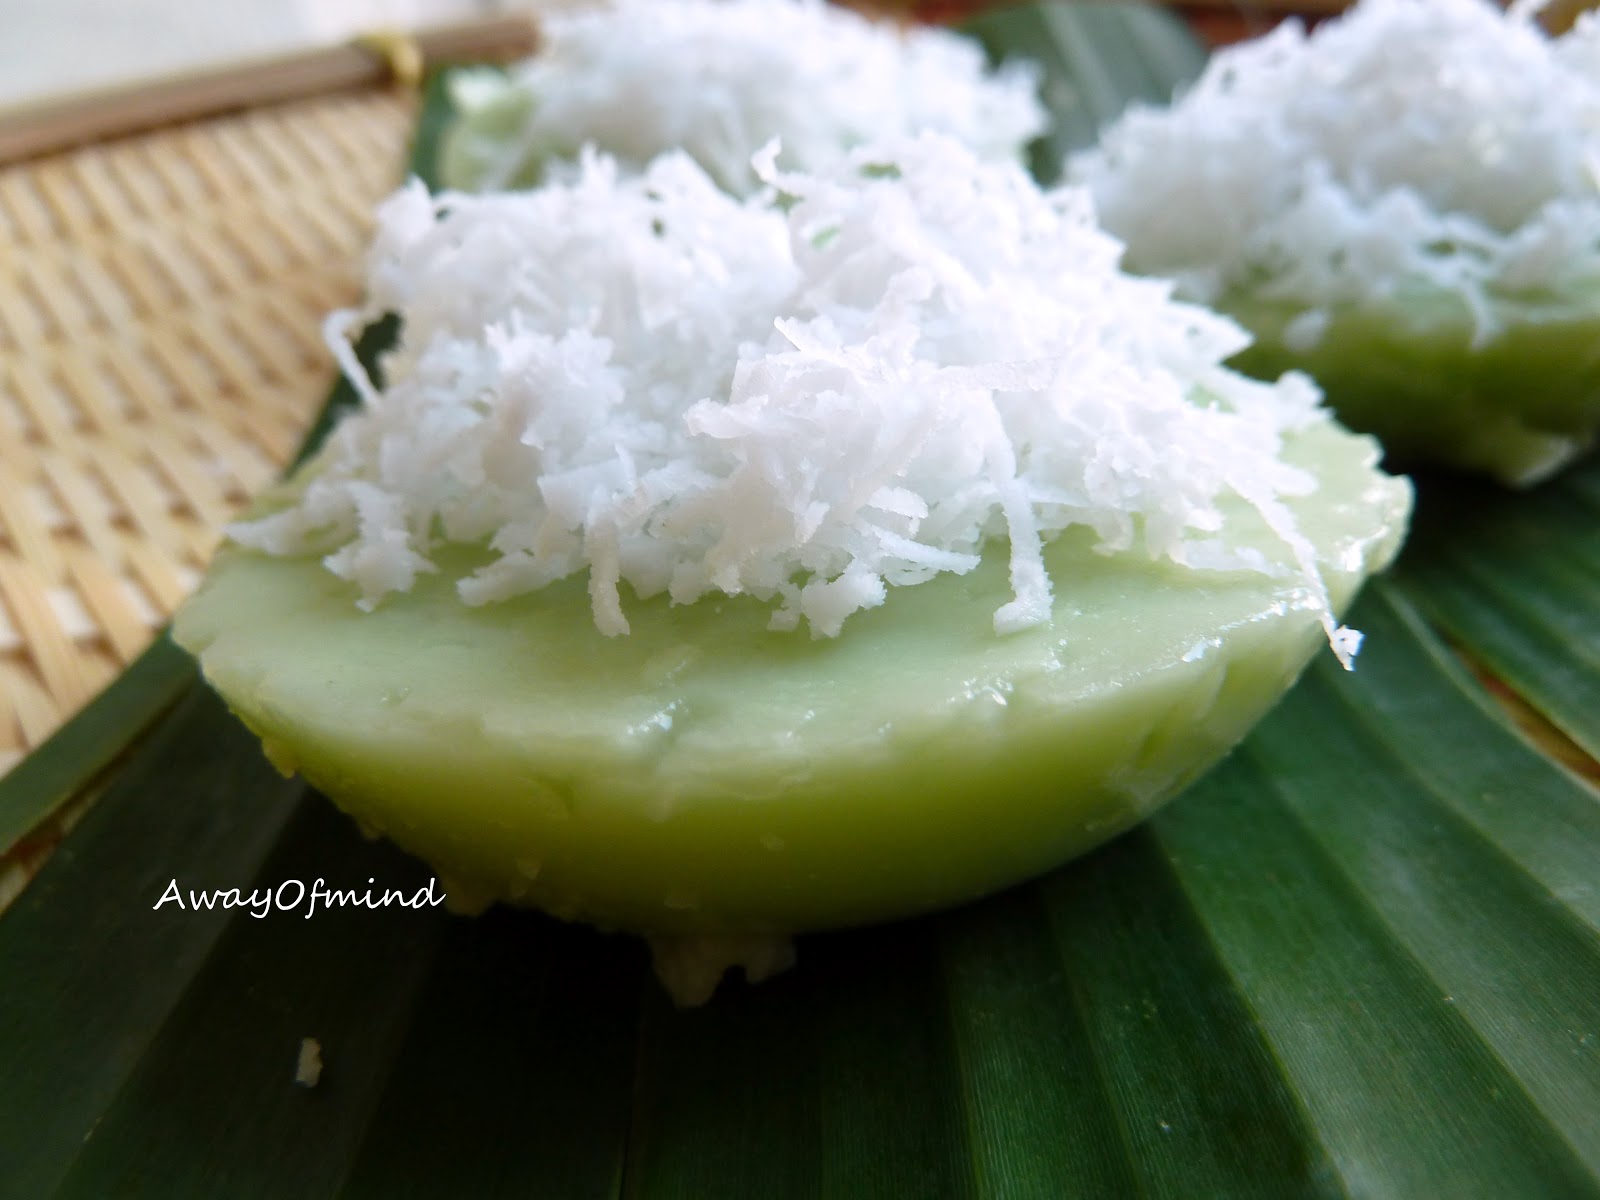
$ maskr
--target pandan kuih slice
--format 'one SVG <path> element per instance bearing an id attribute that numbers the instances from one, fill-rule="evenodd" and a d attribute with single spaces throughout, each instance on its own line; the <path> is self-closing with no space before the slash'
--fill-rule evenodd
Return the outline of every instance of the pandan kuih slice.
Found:
<path id="1" fill-rule="evenodd" d="M 1396 465 L 1437 462 L 1486 473 L 1516 487 L 1543 480 L 1591 447 L 1600 424 L 1600 290 L 1589 304 L 1563 299 L 1495 301 L 1495 332 L 1483 337 L 1467 305 L 1450 293 L 1421 291 L 1382 302 L 1338 305 L 1315 318 L 1316 339 L 1309 343 L 1294 336 L 1301 307 L 1242 296 L 1223 298 L 1217 305 L 1251 330 L 1255 340 L 1232 364 L 1260 378 L 1274 378 L 1291 368 L 1310 372 L 1345 425 L 1378 436 Z"/>
<path id="2" fill-rule="evenodd" d="M 644 934 L 747 938 L 871 922 L 956 904 L 1029 877 L 1103 842 L 1154 811 L 1241 739 L 1326 644 L 1315 602 L 1295 578 L 1202 572 L 1128 555 L 1105 557 L 1077 530 L 1047 547 L 1046 562 L 1061 586 L 1048 624 L 998 639 L 990 614 L 1009 595 L 1004 557 L 992 553 L 976 571 L 897 590 L 882 608 L 857 615 L 837 640 L 768 630 L 769 606 L 741 597 L 673 607 L 663 598 L 629 604 L 630 635 L 609 639 L 595 630 L 583 581 L 571 580 L 485 608 L 462 606 L 447 579 L 483 556 L 469 552 L 371 614 L 354 607 L 351 587 L 312 561 L 227 549 L 179 618 L 175 634 L 282 769 L 299 771 L 360 822 L 435 865 L 454 904 L 470 909 L 498 899 Z M 1374 470 L 1374 445 L 1324 424 L 1297 440 L 1291 455 L 1318 475 L 1318 492 L 1293 506 L 1339 607 L 1395 553 L 1409 508 L 1407 486 Z M 1281 559 L 1274 536 L 1242 504 L 1229 513 L 1232 537 Z"/>
<path id="3" fill-rule="evenodd" d="M 683 149 L 728 190 L 744 195 L 760 185 L 750 158 L 773 138 L 780 139 L 784 166 L 811 171 L 827 168 L 863 142 L 934 130 L 960 139 L 986 159 L 1016 159 L 1045 124 L 1032 73 L 1019 67 L 990 70 L 978 45 L 947 31 L 873 19 L 838 5 L 790 0 L 626 0 L 602 7 L 551 12 L 543 22 L 541 53 L 506 72 L 458 74 L 452 89 L 459 115 L 443 138 L 441 184 L 474 192 L 529 186 L 570 169 L 584 144 L 592 145 L 636 169 L 668 149 Z"/>
<path id="4" fill-rule="evenodd" d="M 1127 243 L 1130 268 L 1179 280 L 1180 293 L 1238 318 L 1256 341 L 1234 364 L 1265 379 L 1294 367 L 1312 373 L 1343 422 L 1379 436 L 1401 466 L 1427 462 L 1487 472 L 1514 486 L 1537 482 L 1586 449 L 1600 429 L 1600 196 L 1593 171 L 1600 158 L 1600 21 L 1586 20 L 1561 38 L 1546 37 L 1525 5 L 1506 12 L 1481 0 L 1364 0 L 1350 12 L 1307 33 L 1291 21 L 1264 38 L 1217 53 L 1199 81 L 1166 109 L 1134 108 L 1070 164 L 1069 175 L 1092 189 L 1104 225 Z"/>
<path id="5" fill-rule="evenodd" d="M 1043 194 L 1016 164 L 986 165 L 951 140 L 931 137 L 864 150 L 830 175 L 785 174 L 758 163 L 775 187 L 758 201 L 733 200 L 686 158 L 664 159 L 636 178 L 597 158 L 573 182 L 473 198 L 406 188 L 383 209 L 368 279 L 375 309 L 397 312 L 402 331 L 380 387 L 347 362 L 365 402 L 303 471 L 242 525 L 176 623 L 176 635 L 281 766 L 299 770 L 366 825 L 434 863 L 461 908 L 503 899 L 653 936 L 679 996 L 701 997 L 728 960 L 769 967 L 785 934 L 896 917 L 965 900 L 1035 874 L 1128 828 L 1211 764 L 1267 710 L 1321 645 L 1349 660 L 1356 638 L 1333 615 L 1395 551 L 1408 513 L 1409 485 L 1375 469 L 1376 445 L 1333 424 L 1302 379 L 1259 385 L 1219 365 L 1243 340 L 1236 326 L 1116 270 L 1118 245 L 1095 228 L 1079 193 Z"/>

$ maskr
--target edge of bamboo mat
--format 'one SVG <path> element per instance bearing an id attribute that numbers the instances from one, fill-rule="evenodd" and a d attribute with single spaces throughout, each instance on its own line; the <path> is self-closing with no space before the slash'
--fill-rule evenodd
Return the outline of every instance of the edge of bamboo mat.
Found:
<path id="1" fill-rule="evenodd" d="M 234 111 L 380 84 L 392 80 L 415 85 L 423 70 L 454 63 L 502 61 L 528 56 L 538 45 L 534 22 L 524 15 L 505 15 L 425 29 L 413 35 L 378 33 L 346 43 L 189 73 L 150 83 L 114 87 L 0 111 L 0 167 L 78 145 Z"/>

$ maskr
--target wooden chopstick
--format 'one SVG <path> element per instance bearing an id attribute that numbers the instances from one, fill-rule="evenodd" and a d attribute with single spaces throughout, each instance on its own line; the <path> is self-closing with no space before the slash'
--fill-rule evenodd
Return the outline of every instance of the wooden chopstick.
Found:
<path id="1" fill-rule="evenodd" d="M 531 54 L 537 45 L 537 30 L 529 17 L 504 15 L 423 30 L 411 35 L 377 35 L 345 44 L 250 61 L 231 67 L 186 74 L 155 82 L 99 90 L 39 104 L 0 110 L 0 165 L 95 141 L 247 107 L 286 101 L 376 84 L 412 73 L 414 69 L 451 63 L 508 61 Z"/>

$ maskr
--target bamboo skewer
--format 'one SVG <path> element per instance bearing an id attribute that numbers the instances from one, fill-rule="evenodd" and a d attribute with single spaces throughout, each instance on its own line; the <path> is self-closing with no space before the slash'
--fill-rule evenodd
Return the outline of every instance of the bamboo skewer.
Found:
<path id="1" fill-rule="evenodd" d="M 0 111 L 0 166 L 82 144 L 236 110 L 368 86 L 392 79 L 415 84 L 423 68 L 456 62 L 506 61 L 531 54 L 537 43 L 536 28 L 525 16 L 498 16 L 419 31 L 413 35 L 374 35 L 344 44 L 266 58 L 230 67 L 187 74 L 154 83 L 143 82 Z"/>

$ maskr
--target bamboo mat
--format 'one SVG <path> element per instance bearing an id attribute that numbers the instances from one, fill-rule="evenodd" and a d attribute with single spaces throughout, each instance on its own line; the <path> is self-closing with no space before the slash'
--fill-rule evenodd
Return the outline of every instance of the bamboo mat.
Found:
<path id="1" fill-rule="evenodd" d="M 0 169 L 0 772 L 7 770 L 92 697 L 144 648 L 199 576 L 227 520 L 286 464 L 327 392 L 333 367 L 317 333 L 325 313 L 359 298 L 358 272 L 375 202 L 397 184 L 415 105 L 411 93 L 377 88 L 269 106 L 27 161 Z"/>

